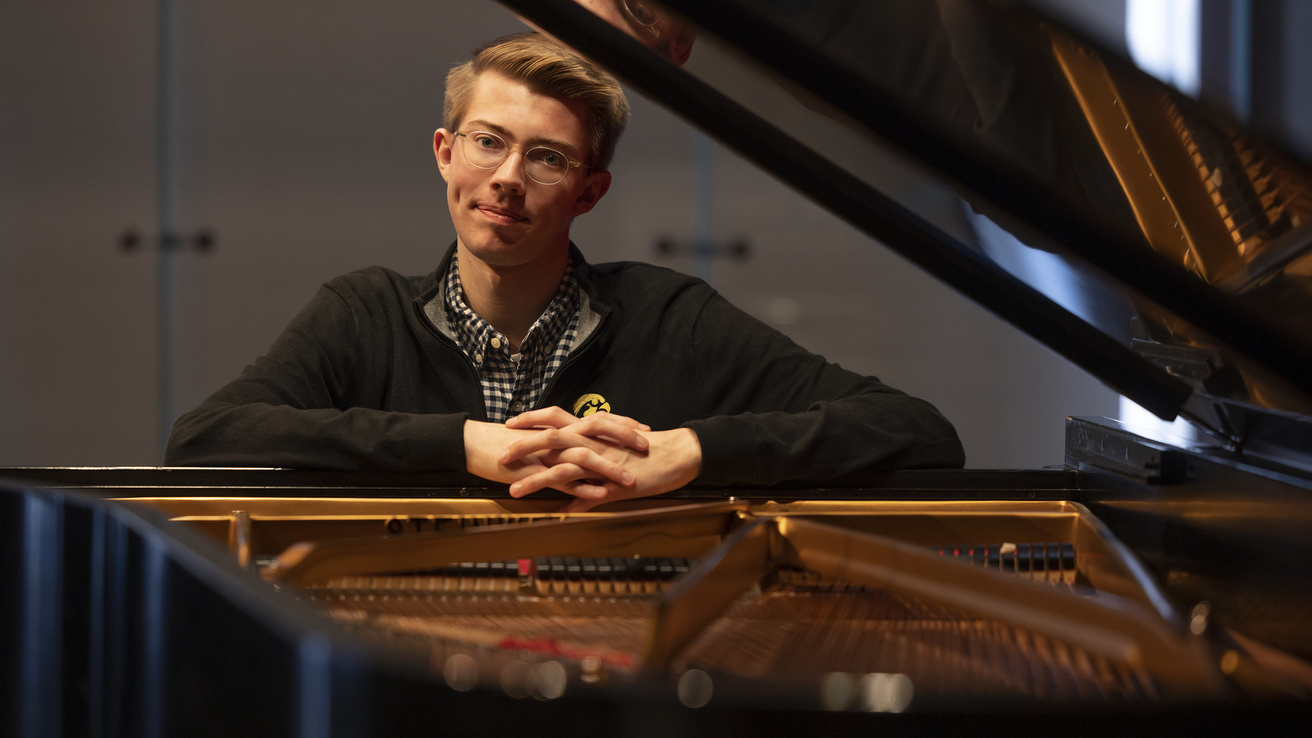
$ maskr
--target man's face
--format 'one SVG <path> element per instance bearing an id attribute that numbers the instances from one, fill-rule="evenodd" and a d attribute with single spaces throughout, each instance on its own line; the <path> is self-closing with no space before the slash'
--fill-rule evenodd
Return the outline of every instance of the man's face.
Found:
<path id="1" fill-rule="evenodd" d="M 690 56 L 695 34 L 672 17 L 666 15 L 652 3 L 639 0 L 575 0 L 580 4 L 611 24 L 623 31 L 676 64 L 682 66 Z"/>
<path id="2" fill-rule="evenodd" d="M 498 134 L 511 148 L 509 156 L 494 169 L 475 168 L 466 158 L 462 146 L 472 145 L 467 138 L 456 138 L 455 131 L 437 130 L 433 144 L 441 173 L 447 183 L 448 206 L 460 246 L 474 257 L 496 268 L 518 268 L 555 263 L 567 253 L 570 219 L 589 211 L 609 187 L 610 173 L 573 166 L 562 182 L 545 186 L 526 177 L 522 154 L 534 146 L 547 146 L 583 163 L 590 157 L 586 126 L 586 110 L 581 104 L 535 93 L 522 83 L 490 70 L 478 76 L 460 132 L 483 131 Z"/>

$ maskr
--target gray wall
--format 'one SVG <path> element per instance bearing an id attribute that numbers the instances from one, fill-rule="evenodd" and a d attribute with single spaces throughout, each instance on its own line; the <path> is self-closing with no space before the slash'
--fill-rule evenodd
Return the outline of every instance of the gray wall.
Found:
<path id="1" fill-rule="evenodd" d="M 431 134 L 439 125 L 444 71 L 480 42 L 521 26 L 494 2 L 395 1 L 387 3 L 227 0 L 181 2 L 173 24 L 172 147 L 167 151 L 168 211 L 183 234 L 210 228 L 218 241 L 209 254 L 186 249 L 161 262 L 154 251 L 120 252 L 116 243 L 125 227 L 155 235 L 157 221 L 156 2 L 17 1 L 0 9 L 0 465 L 153 465 L 159 463 L 158 351 L 171 342 L 171 416 L 191 407 L 261 353 L 323 280 L 374 263 L 415 274 L 429 269 L 453 236 L 445 211 L 442 182 L 431 158 Z M 661 108 L 635 95 L 634 118 L 614 165 L 615 185 L 597 210 L 576 221 L 574 237 L 591 260 L 643 259 L 705 274 L 729 298 L 820 354 L 933 401 L 958 425 L 973 467 L 1034 467 L 1062 462 L 1062 425 L 1067 414 L 1116 414 L 1116 397 L 1091 378 L 733 155 L 712 147 L 709 218 L 714 237 L 751 241 L 751 259 L 698 264 L 657 255 L 658 238 L 690 239 L 703 195 L 694 163 L 695 132 Z M 961 227 L 958 201 L 894 160 L 871 155 L 860 165 L 948 230 Z M 155 327 L 161 263 L 167 264 L 173 309 L 171 336 L 162 342 Z M 717 63 L 710 45 L 693 53 L 692 69 Z"/>

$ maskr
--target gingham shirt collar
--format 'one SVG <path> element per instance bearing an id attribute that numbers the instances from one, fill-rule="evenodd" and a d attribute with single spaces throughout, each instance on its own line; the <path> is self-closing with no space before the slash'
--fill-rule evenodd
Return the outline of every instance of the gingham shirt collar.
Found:
<path id="1" fill-rule="evenodd" d="M 578 330 L 581 290 L 572 258 L 551 302 L 526 334 L 517 357 L 512 359 L 509 341 L 469 307 L 463 296 L 457 258 L 453 255 L 444 281 L 443 299 L 448 321 L 457 344 L 473 364 L 480 378 L 488 419 L 503 423 L 507 418 L 536 407 L 548 383 L 565 361 Z"/>

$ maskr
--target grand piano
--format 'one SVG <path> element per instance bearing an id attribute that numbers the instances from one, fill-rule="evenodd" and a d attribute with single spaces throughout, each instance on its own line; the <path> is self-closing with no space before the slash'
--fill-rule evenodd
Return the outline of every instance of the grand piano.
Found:
<path id="1" fill-rule="evenodd" d="M 846 129 L 869 146 L 891 146 L 955 188 L 971 213 L 1010 236 L 963 243 L 869 185 L 820 142 L 734 100 L 732 89 L 671 66 L 569 0 L 504 0 L 505 5 L 587 54 L 746 158 L 1040 341 L 1174 427 L 1166 431 L 1106 418 L 1068 418 L 1062 468 L 886 472 L 823 488 L 688 488 L 661 497 L 565 516 L 560 495 L 519 499 L 453 475 L 266 469 L 0 469 L 3 628 L 4 728 L 7 735 L 379 735 L 402 731 L 753 734 L 801 730 L 1034 731 L 1289 729 L 1312 720 L 1312 293 L 1312 169 L 1272 141 L 1151 80 L 1105 47 L 1020 3 L 912 2 L 669 0 L 651 9 L 681 15 L 755 74 Z M 1030 285 L 1020 265 L 1033 256 L 1061 268 L 1063 289 Z"/>

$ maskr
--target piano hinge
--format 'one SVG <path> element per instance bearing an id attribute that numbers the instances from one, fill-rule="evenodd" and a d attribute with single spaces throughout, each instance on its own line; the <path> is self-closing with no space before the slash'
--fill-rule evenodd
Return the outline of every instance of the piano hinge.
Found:
<path id="1" fill-rule="evenodd" d="M 1243 447 L 1243 438 L 1232 430 L 1224 430 L 1216 427 L 1209 423 L 1201 417 L 1185 408 L 1180 408 L 1180 417 L 1184 418 L 1217 441 L 1227 451 L 1235 453 L 1241 452 Z M 1220 425 L 1232 429 L 1233 426 L 1224 407 L 1218 404 L 1213 407 Z"/>
<path id="2" fill-rule="evenodd" d="M 1133 434 L 1071 420 L 1067 422 L 1066 445 L 1067 463 L 1074 466 L 1086 465 L 1148 483 L 1168 485 L 1186 482 L 1191 475 L 1190 456 L 1176 449 L 1146 442 Z"/>

